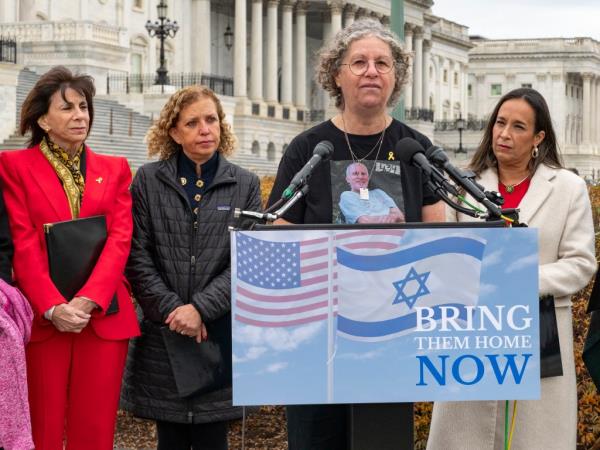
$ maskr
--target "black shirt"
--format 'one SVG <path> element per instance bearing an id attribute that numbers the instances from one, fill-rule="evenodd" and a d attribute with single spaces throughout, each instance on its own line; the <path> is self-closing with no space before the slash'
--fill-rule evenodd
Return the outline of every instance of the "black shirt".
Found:
<path id="1" fill-rule="evenodd" d="M 334 151 L 331 161 L 324 162 L 315 168 L 309 181 L 309 193 L 288 211 L 282 218 L 293 223 L 331 223 L 337 221 L 337 216 L 339 193 L 349 188 L 345 180 L 345 168 L 353 162 L 344 133 L 329 120 L 305 131 L 293 139 L 283 155 L 269 200 L 269 206 L 279 199 L 293 177 L 310 158 L 317 143 L 323 140 L 329 140 L 334 146 Z M 372 177 L 368 187 L 384 188 L 387 193 L 394 192 L 403 198 L 395 199 L 405 216 L 407 222 L 416 222 L 421 221 L 422 206 L 436 203 L 439 199 L 430 189 L 426 187 L 420 169 L 402 162 L 394 150 L 397 142 L 402 138 L 409 137 L 416 140 L 426 149 L 432 145 L 429 139 L 421 133 L 394 119 L 385 131 L 384 139 L 379 152 L 375 146 L 382 133 L 371 135 L 348 135 L 352 149 L 357 158 L 364 159 Z M 374 177 L 381 168 L 382 175 L 381 181 L 373 186 Z M 386 171 L 390 172 L 385 178 L 382 173 Z M 373 164 L 376 159 L 380 164 Z M 393 175 L 400 176 L 394 179 Z"/>

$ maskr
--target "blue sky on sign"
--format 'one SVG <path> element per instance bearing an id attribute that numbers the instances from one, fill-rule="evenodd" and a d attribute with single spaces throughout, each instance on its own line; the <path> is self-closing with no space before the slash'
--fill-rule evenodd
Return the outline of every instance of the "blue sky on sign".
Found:
<path id="1" fill-rule="evenodd" d="M 258 328 L 233 322 L 234 401 L 246 404 L 277 403 L 322 403 L 326 397 L 327 361 L 327 324 L 323 321 L 295 327 L 281 328 Z M 361 342 L 337 337 L 334 361 L 334 399 L 340 402 L 355 401 L 368 401 L 375 387 L 378 392 L 397 393 L 399 386 L 414 386 L 418 368 L 414 361 L 417 354 L 436 354 L 436 352 L 417 352 L 413 335 L 405 335 L 388 341 L 376 342 Z M 537 279 L 537 235 L 529 229 L 510 229 L 491 230 L 475 230 L 473 234 L 487 241 L 481 272 L 480 304 L 497 305 L 509 297 L 515 301 L 524 295 L 537 297 L 537 284 L 529 282 Z M 423 241 L 424 234 L 408 233 L 402 240 L 405 245 Z M 460 387 L 455 384 L 446 389 L 434 389 L 436 396 L 454 395 Z M 476 394 L 481 395 L 481 389 L 497 396 L 497 386 L 486 382 L 479 386 Z M 443 237 L 454 233 L 447 230 L 428 230 L 428 237 Z M 408 401 L 390 396 L 383 401 Z M 528 294 L 519 289 L 526 285 L 532 290 Z M 491 336 L 498 333 L 488 331 L 477 334 Z M 286 234 L 288 239 L 295 239 L 292 232 Z M 534 346 L 538 347 L 537 337 L 533 339 Z M 467 391 L 466 396 L 476 395 Z M 462 236 L 466 232 L 455 231 Z M 479 350 L 482 355 L 487 351 Z"/>
<path id="2" fill-rule="evenodd" d="M 514 38 L 572 37 L 591 37 L 600 41 L 600 28 L 597 21 L 600 16 L 600 0 L 554 0 L 550 2 L 543 0 L 434 0 L 433 13 L 437 15 L 469 27 L 470 35 L 480 35 L 491 39 Z"/>

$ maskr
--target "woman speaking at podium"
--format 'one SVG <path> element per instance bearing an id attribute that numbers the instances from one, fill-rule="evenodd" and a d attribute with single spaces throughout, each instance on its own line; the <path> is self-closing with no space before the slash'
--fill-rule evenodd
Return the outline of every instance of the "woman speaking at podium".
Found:
<path id="1" fill-rule="evenodd" d="M 571 296 L 586 285 L 596 269 L 594 250 L 594 232 L 589 197 L 583 180 L 562 166 L 548 107 L 543 97 L 534 89 L 520 88 L 507 93 L 496 106 L 488 122 L 482 141 L 469 166 L 478 175 L 478 181 L 486 190 L 499 191 L 505 199 L 504 208 L 520 208 L 519 221 L 539 230 L 539 296 L 553 296 L 562 362 L 562 376 L 552 376 L 541 379 L 541 401 L 518 401 L 511 450 L 575 450 L 577 440 L 577 398 L 572 329 Z M 440 402 L 435 404 L 427 450 L 500 450 L 505 448 L 505 410 L 508 405 L 503 401 L 478 401 L 474 402 Z M 460 221 L 472 220 L 462 214 L 454 215 L 454 219 Z M 514 406 L 510 401 L 509 417 Z"/>
<path id="2" fill-rule="evenodd" d="M 384 192 L 393 200 L 386 209 L 407 222 L 444 221 L 444 206 L 433 193 L 424 186 L 420 170 L 400 161 L 395 152 L 395 144 L 403 138 L 408 137 L 416 140 L 426 149 L 432 144 L 424 135 L 391 117 L 387 110 L 396 103 L 407 77 L 408 56 L 403 50 L 395 35 L 375 20 L 367 19 L 357 21 L 337 33 L 321 51 L 317 69 L 317 79 L 334 101 L 338 111 L 332 118 L 302 133 L 292 140 L 281 160 L 269 203 L 273 204 L 280 198 L 294 176 L 309 160 L 316 145 L 323 140 L 329 140 L 335 146 L 331 161 L 322 164 L 314 170 L 310 179 L 308 195 L 297 203 L 276 223 L 319 224 L 345 221 L 340 206 L 341 194 L 347 190 L 346 173 L 348 166 L 354 163 L 369 170 L 368 185 L 358 188 L 359 202 L 369 203 L 374 192 L 379 189 Z M 344 405 L 307 405 L 287 407 L 289 450 L 335 450 L 348 448 L 347 435 L 348 406 Z"/>

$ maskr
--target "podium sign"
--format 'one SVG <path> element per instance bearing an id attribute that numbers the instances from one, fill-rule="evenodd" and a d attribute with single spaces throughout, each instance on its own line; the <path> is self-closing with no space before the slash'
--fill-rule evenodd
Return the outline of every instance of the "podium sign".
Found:
<path id="1" fill-rule="evenodd" d="M 417 229 L 298 230 L 232 231 L 233 401 L 235 405 L 282 404 L 368 403 L 469 400 L 540 399 L 540 382 L 537 230 L 528 228 L 423 228 Z"/>

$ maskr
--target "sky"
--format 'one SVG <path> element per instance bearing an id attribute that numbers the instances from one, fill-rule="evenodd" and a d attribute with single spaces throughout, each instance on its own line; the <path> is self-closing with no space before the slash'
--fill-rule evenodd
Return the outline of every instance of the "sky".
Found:
<path id="1" fill-rule="evenodd" d="M 433 14 L 469 27 L 469 35 L 479 35 L 492 39 L 559 37 L 591 37 L 600 41 L 600 0 L 594 0 L 444 0 L 434 0 Z"/>

